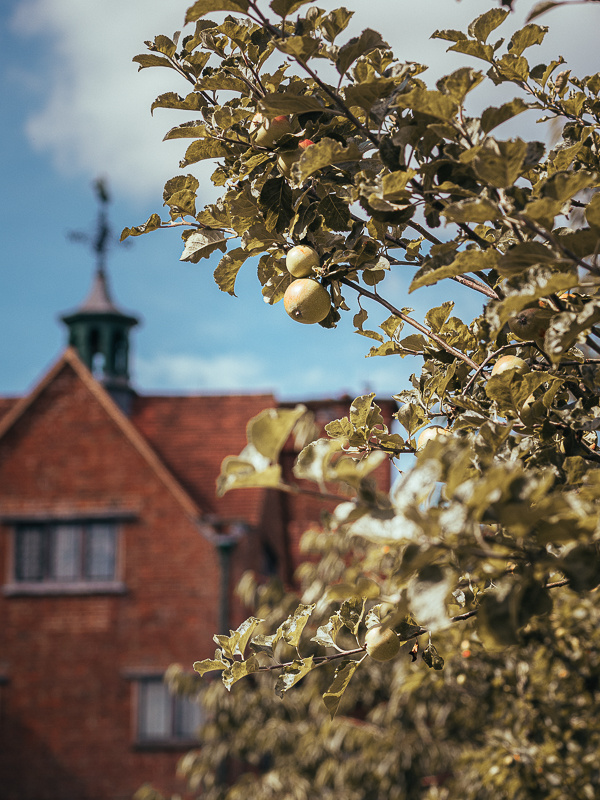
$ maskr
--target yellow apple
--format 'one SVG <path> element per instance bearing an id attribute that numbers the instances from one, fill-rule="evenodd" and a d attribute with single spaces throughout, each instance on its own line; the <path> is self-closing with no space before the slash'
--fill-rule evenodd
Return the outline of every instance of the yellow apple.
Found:
<path id="1" fill-rule="evenodd" d="M 297 278 L 303 278 L 312 274 L 315 267 L 320 266 L 320 258 L 318 253 L 312 248 L 306 245 L 297 245 L 290 249 L 286 255 L 286 266 L 291 275 Z"/>
<path id="2" fill-rule="evenodd" d="M 499 375 L 505 372 L 513 370 L 520 375 L 526 374 L 530 371 L 528 366 L 524 360 L 516 356 L 511 355 L 501 356 L 494 365 L 491 374 L 492 376 Z"/>
<path id="3" fill-rule="evenodd" d="M 299 322 L 306 324 L 312 324 L 322 321 L 329 314 L 331 303 L 328 292 L 320 283 L 310 278 L 302 278 L 294 281 L 288 286 L 283 299 L 285 309 L 289 316 Z"/>
<path id="4" fill-rule="evenodd" d="M 365 639 L 366 651 L 374 660 L 382 662 L 388 661 L 396 656 L 400 648 L 400 642 L 396 633 L 391 628 L 383 628 L 382 625 L 376 625 L 368 630 Z"/>
<path id="5" fill-rule="evenodd" d="M 269 120 L 259 113 L 254 116 L 250 128 L 251 133 L 255 132 L 254 139 L 255 143 L 261 146 L 271 148 L 286 134 L 292 133 L 292 128 L 287 116 L 279 116 Z"/>
<path id="6" fill-rule="evenodd" d="M 443 437 L 450 435 L 450 432 L 446 429 L 439 426 L 430 426 L 421 432 L 417 441 L 417 450 L 421 450 L 431 441 L 441 436 Z"/>
<path id="7" fill-rule="evenodd" d="M 297 148 L 279 153 L 277 162 L 280 170 L 287 179 L 291 178 L 291 170 L 292 166 L 301 156 L 305 149 L 314 144 L 313 140 L 305 139 L 300 142 Z"/>

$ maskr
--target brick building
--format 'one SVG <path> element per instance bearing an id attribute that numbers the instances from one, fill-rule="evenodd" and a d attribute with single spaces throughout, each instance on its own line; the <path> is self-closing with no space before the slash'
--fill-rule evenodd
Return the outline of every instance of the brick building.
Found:
<path id="1" fill-rule="evenodd" d="M 71 344 L 28 396 L 0 400 L 0 799 L 10 800 L 126 800 L 146 780 L 166 792 L 183 790 L 175 778 L 176 762 L 192 741 L 202 710 L 187 701 L 170 697 L 161 680 L 167 666 L 175 661 L 187 666 L 214 653 L 213 633 L 238 624 L 245 612 L 235 605 L 232 588 L 246 568 L 291 580 L 298 559 L 297 540 L 310 519 L 317 519 L 321 503 L 266 490 L 238 490 L 217 499 L 214 487 L 222 459 L 243 449 L 247 421 L 264 408 L 278 405 L 273 395 L 213 396 L 141 396 L 130 387 L 128 367 L 128 338 L 137 318 L 118 309 L 110 298 L 103 269 L 99 267 L 89 297 L 79 309 L 64 317 Z M 310 403 L 320 424 L 348 413 L 348 399 Z M 294 453 L 289 442 L 283 459 L 289 473 Z M 393 408 L 384 406 L 388 422 Z"/>

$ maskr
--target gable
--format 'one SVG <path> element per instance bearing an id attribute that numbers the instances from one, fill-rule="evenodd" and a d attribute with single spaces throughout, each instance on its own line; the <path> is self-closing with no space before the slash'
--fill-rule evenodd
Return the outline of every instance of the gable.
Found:
<path id="1" fill-rule="evenodd" d="M 0 422 L 0 501 L 2 513 L 10 513 L 24 507 L 36 508 L 73 505 L 80 509 L 106 508 L 112 503 L 135 502 L 136 495 L 151 483 L 157 484 L 157 490 L 166 491 L 189 517 L 197 518 L 202 512 L 165 466 L 150 446 L 119 410 L 105 391 L 90 375 L 74 353 L 69 350 L 32 393 L 16 403 Z"/>

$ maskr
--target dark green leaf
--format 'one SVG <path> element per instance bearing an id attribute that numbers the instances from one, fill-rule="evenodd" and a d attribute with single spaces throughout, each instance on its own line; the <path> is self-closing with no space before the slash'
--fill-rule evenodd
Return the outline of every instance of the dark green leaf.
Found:
<path id="1" fill-rule="evenodd" d="M 508 9 L 493 8 L 481 15 L 468 25 L 468 31 L 469 35 L 481 42 L 485 43 L 490 33 L 503 23 L 509 13 Z"/>
<path id="2" fill-rule="evenodd" d="M 235 282 L 239 271 L 241 267 L 250 255 L 247 251 L 238 248 L 225 254 L 219 263 L 214 273 L 214 279 L 221 290 L 235 297 Z"/>
<path id="3" fill-rule="evenodd" d="M 260 197 L 260 201 L 266 212 L 266 217 L 265 224 L 268 231 L 274 231 L 281 232 L 285 230 L 289 222 L 293 218 L 292 199 L 292 191 L 287 181 L 282 177 L 276 178 L 269 178 L 265 183 L 262 189 Z"/>
<path id="4" fill-rule="evenodd" d="M 529 107 L 520 97 L 506 103 L 499 107 L 489 107 L 482 113 L 481 120 L 482 129 L 487 133 L 502 123 L 527 110 Z"/>
<path id="5" fill-rule="evenodd" d="M 299 95 L 281 92 L 276 92 L 267 95 L 260 100 L 259 107 L 263 113 L 271 115 L 281 115 L 296 114 L 322 110 L 324 106 L 321 100 L 315 96 L 307 95 Z"/>
<path id="6" fill-rule="evenodd" d="M 159 96 L 151 105 L 151 113 L 157 108 L 170 108 L 184 110 L 189 110 L 193 111 L 202 109 L 208 105 L 207 101 L 201 93 L 197 92 L 192 92 L 182 99 L 176 92 L 168 92 Z"/>
<path id="7" fill-rule="evenodd" d="M 246 13 L 248 9 L 248 0 L 198 0 L 186 11 L 185 23 L 194 22 L 209 13 L 216 11 L 229 11 Z"/>
<path id="8" fill-rule="evenodd" d="M 342 231 L 351 230 L 352 226 L 350 215 L 350 210 L 348 204 L 334 194 L 325 197 L 318 205 L 317 209 L 319 214 L 322 215 L 325 225 L 330 229 L 334 231 Z"/>
<path id="9" fill-rule="evenodd" d="M 120 241 L 124 241 L 129 236 L 137 236 L 159 229 L 162 223 L 159 215 L 154 212 L 149 218 L 145 224 L 131 228 L 124 228 L 121 234 Z"/>
<path id="10" fill-rule="evenodd" d="M 336 64 L 337 69 L 340 74 L 344 75 L 348 69 L 360 56 L 365 55 L 376 48 L 381 48 L 388 49 L 389 45 L 382 39 L 379 33 L 371 29 L 366 29 L 357 37 L 352 38 L 340 48 Z"/>
<path id="11" fill-rule="evenodd" d="M 529 24 L 522 29 L 514 33 L 512 37 L 508 48 L 509 52 L 519 56 L 527 48 L 536 44 L 541 44 L 548 30 L 547 27 L 534 24 Z"/>
<path id="12" fill-rule="evenodd" d="M 282 17 L 285 17 L 294 12 L 303 5 L 311 1 L 309 0 L 271 0 L 270 7 L 275 13 Z"/>

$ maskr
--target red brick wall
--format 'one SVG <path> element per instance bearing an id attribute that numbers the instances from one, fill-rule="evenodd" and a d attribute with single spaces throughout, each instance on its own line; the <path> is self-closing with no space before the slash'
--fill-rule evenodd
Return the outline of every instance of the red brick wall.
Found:
<path id="1" fill-rule="evenodd" d="M 190 668 L 193 661 L 213 654 L 212 634 L 216 631 L 219 567 L 214 548 L 199 533 L 176 500 L 68 365 L 64 368 L 0 442 L 0 510 L 99 509 L 115 506 L 138 509 L 138 519 L 122 524 L 125 596 L 0 597 L 0 670 L 9 680 L 0 690 L 0 796 L 5 800 L 105 800 L 129 797 L 146 780 L 167 792 L 185 788 L 174 779 L 178 752 L 141 752 L 135 749 L 131 682 L 123 674 L 128 670 L 144 668 L 161 669 L 176 661 Z M 10 527 L 3 526 L 0 574 L 6 575 Z M 245 542 L 239 549 L 249 567 L 255 567 L 256 548 Z"/>

